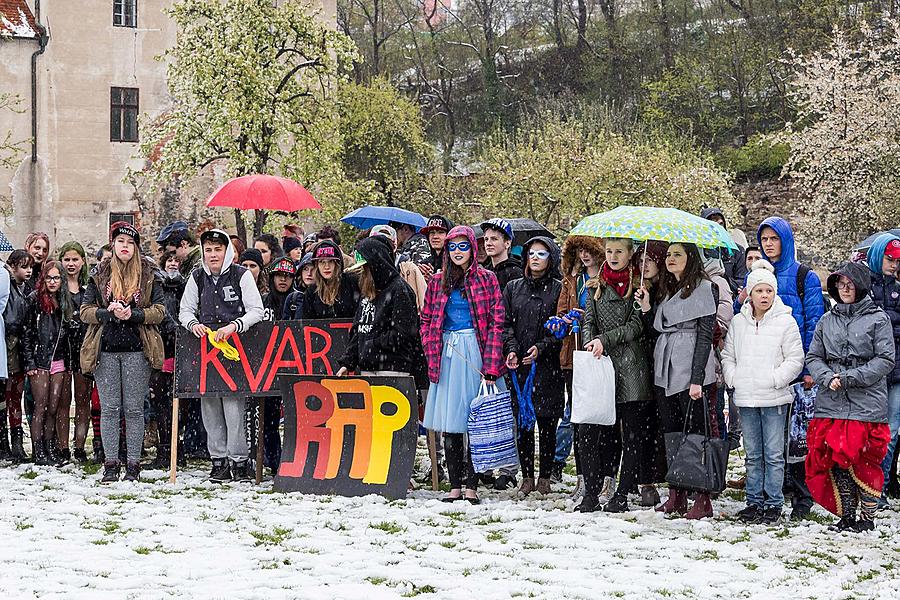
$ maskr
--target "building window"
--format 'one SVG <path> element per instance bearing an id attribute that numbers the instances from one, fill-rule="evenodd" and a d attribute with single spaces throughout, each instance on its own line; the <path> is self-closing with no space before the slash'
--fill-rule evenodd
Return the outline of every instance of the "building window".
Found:
<path id="1" fill-rule="evenodd" d="M 113 25 L 119 27 L 126 27 L 137 28 L 137 0 L 114 0 L 113 5 Z"/>
<path id="2" fill-rule="evenodd" d="M 111 119 L 110 140 L 114 142 L 138 142 L 138 134 L 139 90 L 135 88 L 127 88 L 111 87 L 110 111 Z"/>
<path id="3" fill-rule="evenodd" d="M 120 221 L 124 221 L 130 225 L 135 226 L 135 213 L 131 212 L 127 213 L 119 213 L 109 212 L 109 221 L 108 228 L 112 226 L 112 224 Z"/>

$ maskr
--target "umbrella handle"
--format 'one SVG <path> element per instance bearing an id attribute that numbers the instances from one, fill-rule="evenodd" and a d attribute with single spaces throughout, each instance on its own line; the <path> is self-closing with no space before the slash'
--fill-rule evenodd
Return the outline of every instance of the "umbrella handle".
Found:
<path id="1" fill-rule="evenodd" d="M 645 245 L 642 257 L 641 272 L 639 287 L 643 289 L 644 277 L 644 267 L 646 262 L 647 250 L 646 243 Z M 639 302 L 635 299 L 633 306 L 635 310 L 640 310 L 641 306 Z"/>

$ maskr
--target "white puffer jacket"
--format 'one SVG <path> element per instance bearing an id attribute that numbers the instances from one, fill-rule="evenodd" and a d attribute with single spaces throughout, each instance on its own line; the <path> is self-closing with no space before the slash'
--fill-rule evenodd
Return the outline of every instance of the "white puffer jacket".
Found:
<path id="1" fill-rule="evenodd" d="M 739 407 L 766 407 L 790 404 L 793 398 L 789 385 L 802 371 L 804 363 L 804 354 L 800 332 L 791 310 L 777 295 L 773 305 L 759 323 L 754 319 L 752 306 L 749 300 L 745 302 L 739 314 L 735 316 L 728 330 L 722 357 L 723 374 L 727 385 L 734 388 L 734 402 Z"/>

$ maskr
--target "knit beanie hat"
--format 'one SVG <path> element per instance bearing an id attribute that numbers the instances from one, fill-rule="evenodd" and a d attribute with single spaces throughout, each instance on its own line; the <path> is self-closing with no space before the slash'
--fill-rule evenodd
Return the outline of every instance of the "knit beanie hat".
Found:
<path id="1" fill-rule="evenodd" d="M 240 255 L 238 263 L 241 264 L 246 261 L 250 261 L 254 262 L 258 264 L 261 269 L 264 265 L 263 258 L 261 253 L 258 249 L 254 248 L 247 249 Z"/>
<path id="2" fill-rule="evenodd" d="M 296 237 L 286 237 L 282 239 L 282 247 L 286 255 L 295 249 L 303 247 L 303 240 Z"/>
<path id="3" fill-rule="evenodd" d="M 110 244 L 118 235 L 122 234 L 127 235 L 133 238 L 136 245 L 140 246 L 140 235 L 137 229 L 132 225 L 124 221 L 117 221 L 110 226 L 109 236 Z"/>
<path id="4" fill-rule="evenodd" d="M 777 295 L 778 290 L 777 279 L 774 273 L 774 267 L 766 260 L 761 259 L 756 261 L 752 264 L 750 273 L 748 274 L 746 287 L 748 293 L 752 291 L 756 285 L 763 284 L 769 284 Z"/>

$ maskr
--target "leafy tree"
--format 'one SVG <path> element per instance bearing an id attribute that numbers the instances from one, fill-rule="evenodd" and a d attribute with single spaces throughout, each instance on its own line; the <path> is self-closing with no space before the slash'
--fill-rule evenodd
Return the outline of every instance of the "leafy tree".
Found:
<path id="1" fill-rule="evenodd" d="M 14 169 L 20 161 L 26 145 L 30 140 L 14 140 L 11 130 L 0 134 L 0 169 Z M 6 110 L 17 113 L 25 112 L 20 107 L 22 100 L 20 96 L 5 92 L 0 94 L 0 111 Z M 5 216 L 12 213 L 10 198 L 0 192 L 0 216 Z"/>
<path id="2" fill-rule="evenodd" d="M 801 227 L 799 232 L 807 246 L 824 258 L 834 261 L 846 256 L 851 243 L 874 231 L 894 227 L 900 222 L 900 74 L 900 24 L 890 21 L 884 29 L 873 29 L 863 23 L 858 37 L 852 38 L 836 29 L 832 44 L 824 50 L 790 59 L 794 74 L 789 93 L 797 108 L 797 117 L 775 139 L 790 146 L 791 155 L 783 170 L 797 181 L 803 194 L 805 214 L 815 216 L 815 226 Z"/>
<path id="3" fill-rule="evenodd" d="M 308 3 L 296 1 L 274 3 L 269 0 L 180 0 L 168 11 L 179 31 L 176 45 L 160 57 L 168 62 L 168 85 L 174 101 L 171 111 L 153 121 L 143 120 L 141 153 L 151 159 L 144 174 L 156 183 L 170 183 L 174 178 L 189 179 L 213 163 L 221 163 L 228 177 L 259 173 L 283 175 L 310 187 L 341 178 L 339 125 L 334 90 L 356 54 L 351 39 L 322 22 Z M 266 220 L 266 211 L 256 211 L 253 229 L 254 236 L 263 230 Z M 236 210 L 238 236 L 247 237 L 242 215 Z"/>

